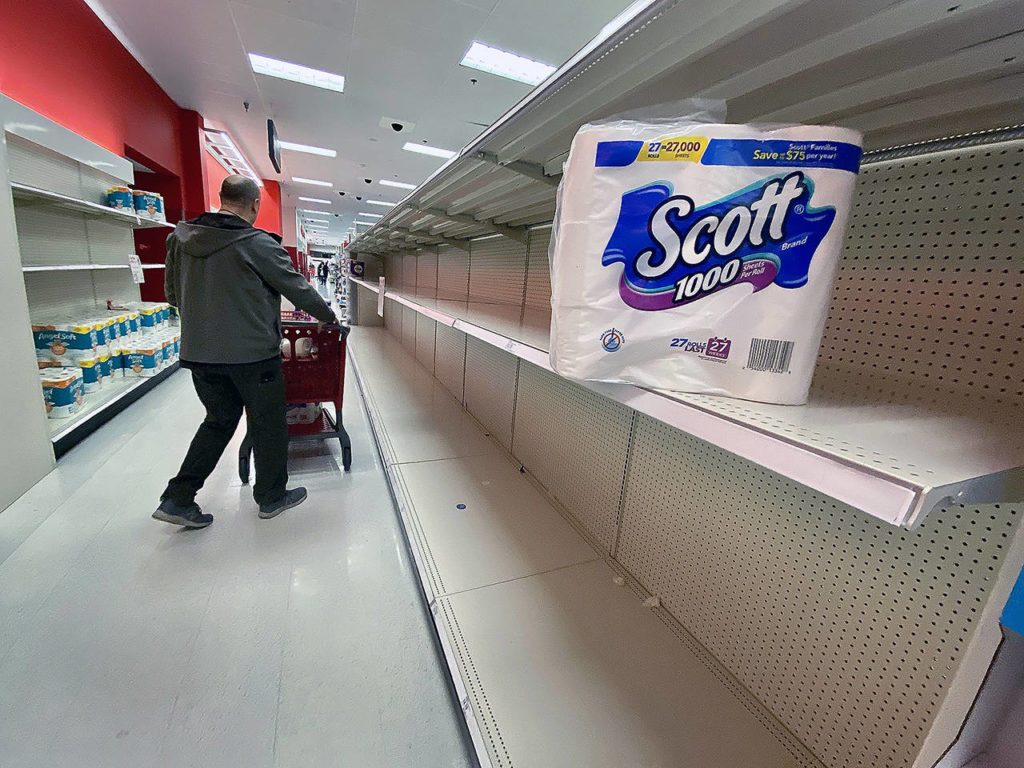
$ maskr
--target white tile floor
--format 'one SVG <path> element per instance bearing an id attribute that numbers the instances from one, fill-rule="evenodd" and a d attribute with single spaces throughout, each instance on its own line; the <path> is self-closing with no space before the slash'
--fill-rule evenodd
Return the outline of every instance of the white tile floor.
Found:
<path id="1" fill-rule="evenodd" d="M 166 478 L 175 471 L 202 412 L 184 371 L 142 399 L 71 452 L 52 473 L 0 516 L 0 765 L 4 768 L 158 766 L 246 767 L 387 766 L 446 767 L 472 764 L 448 693 L 355 383 L 347 383 L 346 423 L 353 439 L 355 462 L 351 474 L 341 473 L 338 445 L 292 447 L 292 482 L 309 487 L 308 502 L 271 521 L 258 520 L 250 492 L 237 479 L 232 445 L 198 500 L 217 519 L 209 530 L 184 531 L 149 518 Z"/>

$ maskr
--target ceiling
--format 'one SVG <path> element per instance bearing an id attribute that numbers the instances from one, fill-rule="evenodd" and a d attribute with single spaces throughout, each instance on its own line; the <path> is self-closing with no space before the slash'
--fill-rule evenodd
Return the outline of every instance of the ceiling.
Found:
<path id="1" fill-rule="evenodd" d="M 281 180 L 286 220 L 294 207 L 335 213 L 325 242 L 339 243 L 359 212 L 384 213 L 386 208 L 365 205 L 367 199 L 397 202 L 408 192 L 380 185 L 381 178 L 419 184 L 445 162 L 401 149 L 406 140 L 458 151 L 530 91 L 532 87 L 458 65 L 474 39 L 556 66 L 568 59 L 626 6 L 629 0 L 588 0 L 584 13 L 576 0 L 174 0 L 86 0 L 178 105 L 201 112 L 209 126 L 227 129 L 262 178 Z M 252 52 L 346 76 L 344 94 L 252 73 L 246 54 Z M 284 150 L 281 175 L 275 172 L 267 156 L 266 118 L 273 118 L 283 141 L 337 149 L 335 160 Z M 334 189 L 292 183 L 293 176 L 331 181 Z M 381 125 L 382 117 L 415 125 L 400 132 Z M 330 205 L 304 203 L 299 196 L 330 199 Z"/>

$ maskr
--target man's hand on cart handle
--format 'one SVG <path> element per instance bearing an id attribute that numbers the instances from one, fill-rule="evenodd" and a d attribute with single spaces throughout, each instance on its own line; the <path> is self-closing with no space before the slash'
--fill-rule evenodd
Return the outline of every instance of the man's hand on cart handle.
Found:
<path id="1" fill-rule="evenodd" d="M 318 321 L 316 330 L 321 331 L 325 328 L 338 328 L 341 333 L 341 338 L 344 339 L 349 335 L 350 327 L 342 324 L 341 321 L 336 318 L 331 322 Z"/>

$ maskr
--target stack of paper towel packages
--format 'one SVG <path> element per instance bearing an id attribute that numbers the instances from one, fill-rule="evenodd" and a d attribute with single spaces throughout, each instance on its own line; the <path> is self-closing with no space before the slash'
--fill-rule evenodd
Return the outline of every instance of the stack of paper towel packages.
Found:
<path id="1" fill-rule="evenodd" d="M 683 119 L 620 119 L 583 126 L 574 138 L 562 181 L 550 253 L 553 297 L 550 357 L 555 371 L 578 380 L 625 382 L 654 388 L 730 396 L 771 403 L 800 404 L 806 401 L 838 263 L 861 154 L 861 135 L 844 128 L 795 125 L 766 127 L 699 122 Z"/>

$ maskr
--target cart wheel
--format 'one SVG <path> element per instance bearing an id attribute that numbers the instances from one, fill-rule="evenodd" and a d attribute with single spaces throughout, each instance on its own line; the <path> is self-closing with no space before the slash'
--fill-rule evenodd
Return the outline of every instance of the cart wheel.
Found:
<path id="1" fill-rule="evenodd" d="M 342 453 L 343 461 L 343 466 L 345 471 L 349 471 L 351 467 L 352 461 L 352 452 L 350 447 L 343 447 Z"/>

